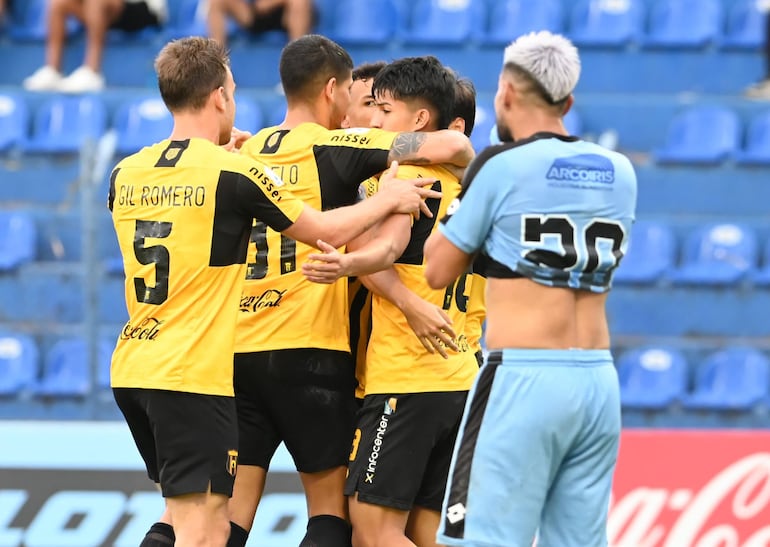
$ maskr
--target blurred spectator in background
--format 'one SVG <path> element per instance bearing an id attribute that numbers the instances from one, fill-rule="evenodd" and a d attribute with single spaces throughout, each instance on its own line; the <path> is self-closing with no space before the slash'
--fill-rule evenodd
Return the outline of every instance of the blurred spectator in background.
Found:
<path id="1" fill-rule="evenodd" d="M 371 118 L 376 108 L 376 102 L 371 92 L 372 84 L 374 78 L 387 63 L 383 61 L 375 61 L 377 62 L 364 63 L 355 67 L 352 73 L 353 82 L 350 88 L 351 99 L 347 112 L 341 123 L 341 128 L 360 127 L 370 127 Z"/>
<path id="2" fill-rule="evenodd" d="M 209 0 L 208 25 L 209 36 L 224 45 L 227 41 L 227 17 L 232 17 L 243 28 L 255 34 L 273 30 L 285 30 L 290 41 L 309 33 L 314 23 L 314 7 L 313 0 Z"/>
<path id="3" fill-rule="evenodd" d="M 770 10 L 770 0 L 758 0 L 758 6 L 765 14 L 765 39 L 763 48 L 763 52 L 765 65 L 765 75 L 762 80 L 748 87 L 745 91 L 745 95 L 750 98 L 770 100 L 770 17 L 768 13 Z"/>
<path id="4" fill-rule="evenodd" d="M 37 70 L 23 82 L 24 88 L 31 91 L 58 91 L 68 93 L 80 93 L 100 91 L 104 88 L 105 82 L 101 70 L 101 66 L 107 31 L 111 28 L 132 32 L 152 26 L 159 26 L 165 22 L 167 15 L 167 0 L 51 0 L 48 10 L 48 30 L 45 65 Z M 86 45 L 84 63 L 65 78 L 61 72 L 62 59 L 66 38 L 66 21 L 70 15 L 83 22 L 86 32 Z"/>

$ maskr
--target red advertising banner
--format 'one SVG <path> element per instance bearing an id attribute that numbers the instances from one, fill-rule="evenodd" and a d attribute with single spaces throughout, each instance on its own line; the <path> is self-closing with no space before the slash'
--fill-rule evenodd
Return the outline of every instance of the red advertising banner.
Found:
<path id="1" fill-rule="evenodd" d="M 627 430 L 623 434 L 608 524 L 609 544 L 615 547 L 770 547 L 770 432 L 758 430 L 733 431 Z"/>

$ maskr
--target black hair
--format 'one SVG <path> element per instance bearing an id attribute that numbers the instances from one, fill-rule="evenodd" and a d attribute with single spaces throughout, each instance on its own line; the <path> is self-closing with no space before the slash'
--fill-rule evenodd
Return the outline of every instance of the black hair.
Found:
<path id="1" fill-rule="evenodd" d="M 431 56 L 401 58 L 389 64 L 378 73 L 373 82 L 372 89 L 372 95 L 376 97 L 386 91 L 391 93 L 396 100 L 423 100 L 435 111 L 437 128 L 442 129 L 447 128 L 452 119 L 455 97 L 455 80 L 435 56 Z"/>
<path id="2" fill-rule="evenodd" d="M 294 40 L 285 46 L 282 51 L 279 63 L 279 69 L 282 87 L 287 99 L 294 99 L 305 100 L 314 98 L 331 78 L 336 78 L 339 83 L 350 76 L 353 66 L 352 58 L 340 45 L 321 35 L 309 34 Z"/>

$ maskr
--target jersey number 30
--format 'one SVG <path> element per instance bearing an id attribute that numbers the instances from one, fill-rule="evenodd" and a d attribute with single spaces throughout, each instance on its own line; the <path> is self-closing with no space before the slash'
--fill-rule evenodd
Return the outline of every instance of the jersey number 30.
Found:
<path id="1" fill-rule="evenodd" d="M 557 236 L 560 240 L 563 253 L 542 249 L 531 250 L 526 255 L 526 260 L 561 270 L 570 270 L 578 265 L 579 259 L 583 258 L 583 251 L 587 254 L 581 270 L 586 273 L 593 273 L 600 266 L 600 257 L 597 242 L 603 240 L 611 243 L 611 257 L 607 257 L 611 262 L 609 267 L 615 267 L 623 255 L 621 247 L 625 234 L 622 226 L 618 223 L 601 219 L 595 219 L 583 229 L 584 251 L 576 245 L 576 227 L 569 217 L 557 215 L 534 216 L 523 216 L 524 228 L 524 242 L 545 245 L 545 236 Z"/>

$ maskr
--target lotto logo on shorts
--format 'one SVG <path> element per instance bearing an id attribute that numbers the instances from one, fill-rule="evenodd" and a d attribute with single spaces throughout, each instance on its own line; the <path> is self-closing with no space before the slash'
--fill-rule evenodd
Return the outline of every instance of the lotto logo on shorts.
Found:
<path id="1" fill-rule="evenodd" d="M 466 510 L 465 506 L 461 503 L 456 503 L 448 508 L 446 516 L 447 520 L 452 524 L 456 524 L 464 519 L 466 514 Z"/>

